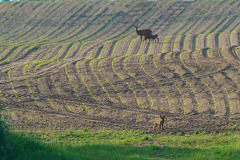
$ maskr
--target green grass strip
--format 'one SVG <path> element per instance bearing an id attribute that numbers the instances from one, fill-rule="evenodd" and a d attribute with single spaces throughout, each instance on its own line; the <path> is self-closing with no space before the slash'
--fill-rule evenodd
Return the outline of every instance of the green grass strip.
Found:
<path id="1" fill-rule="evenodd" d="M 68 160 L 171 160 L 215 160 L 219 159 L 224 160 L 239 160 L 240 140 L 239 133 L 228 131 L 218 134 L 205 134 L 198 131 L 192 132 L 183 136 L 177 135 L 151 134 L 138 130 L 103 130 L 92 131 L 87 128 L 83 128 L 80 130 L 67 130 L 63 132 L 55 132 L 27 133 L 16 132 L 9 135 L 9 148 L 13 148 L 8 155 L 9 159 L 40 160 L 38 159 L 51 160 L 57 160 L 55 159 Z"/>

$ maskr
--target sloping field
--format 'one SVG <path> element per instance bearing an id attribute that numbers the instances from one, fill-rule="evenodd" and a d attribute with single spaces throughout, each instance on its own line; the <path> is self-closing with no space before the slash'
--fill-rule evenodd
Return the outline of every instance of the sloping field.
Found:
<path id="1" fill-rule="evenodd" d="M 240 123 L 240 80 L 239 57 L 240 49 L 239 44 L 240 22 L 240 1 L 230 0 L 198 1 L 184 1 L 162 0 L 157 2 L 137 1 L 115 2 L 22 2 L 0 3 L 0 99 L 7 107 L 5 114 L 9 116 L 9 121 L 15 125 L 17 129 L 75 129 L 83 127 L 97 128 L 101 127 L 116 128 L 151 129 L 154 119 L 160 112 L 167 116 L 165 132 L 185 132 L 193 130 L 204 130 L 208 132 L 215 132 L 222 131 L 225 126 Z M 141 41 L 133 28 L 137 23 L 140 29 L 148 28 L 159 35 L 159 42 Z"/>

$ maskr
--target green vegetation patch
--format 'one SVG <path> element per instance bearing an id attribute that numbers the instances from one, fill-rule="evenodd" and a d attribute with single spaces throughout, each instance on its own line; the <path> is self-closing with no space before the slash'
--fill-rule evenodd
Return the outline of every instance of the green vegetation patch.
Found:
<path id="1" fill-rule="evenodd" d="M 82 130 L 68 130 L 64 132 L 56 132 L 56 131 L 36 133 L 16 132 L 10 134 L 8 139 L 10 140 L 11 148 L 9 159 L 22 159 L 26 160 L 35 159 L 66 159 L 70 160 L 75 159 L 89 159 L 93 160 L 112 159 L 116 160 L 129 159 L 207 159 L 239 159 L 240 153 L 240 134 L 231 130 L 220 134 L 207 134 L 196 131 L 183 136 L 179 135 L 170 135 L 172 134 L 165 135 L 157 133 L 151 133 L 150 131 L 132 130 L 102 130 L 94 131 L 87 128 L 82 128 Z"/>

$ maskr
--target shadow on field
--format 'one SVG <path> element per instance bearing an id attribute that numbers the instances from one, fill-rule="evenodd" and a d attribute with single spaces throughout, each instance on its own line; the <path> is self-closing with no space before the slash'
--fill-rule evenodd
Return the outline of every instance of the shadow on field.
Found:
<path id="1" fill-rule="evenodd" d="M 75 155 L 81 154 L 84 159 L 99 160 L 105 159 L 108 160 L 108 159 L 121 160 L 125 159 L 132 160 L 156 159 L 191 159 L 191 154 L 202 154 L 205 152 L 202 150 L 177 147 L 173 147 L 163 146 L 165 147 L 152 146 L 136 147 L 128 145 L 127 146 L 113 145 L 85 145 L 83 146 L 74 147 L 70 147 L 67 149 L 71 152 L 77 154 Z"/>
<path id="2" fill-rule="evenodd" d="M 11 135 L 11 148 L 9 154 L 6 158 L 12 160 L 43 160 L 41 159 L 48 160 L 77 160 L 108 160 L 112 159 L 117 160 L 129 159 L 128 160 L 134 159 L 138 160 L 149 159 L 191 159 L 193 155 L 198 155 L 202 154 L 207 151 L 198 149 L 194 149 L 178 147 L 171 147 L 165 146 L 161 147 L 157 146 L 149 146 L 137 147 L 129 145 L 107 145 L 103 144 L 93 145 L 89 145 L 73 146 L 71 142 L 68 144 L 72 145 L 62 145 L 58 143 L 44 143 L 30 137 L 25 137 L 21 135 Z"/>

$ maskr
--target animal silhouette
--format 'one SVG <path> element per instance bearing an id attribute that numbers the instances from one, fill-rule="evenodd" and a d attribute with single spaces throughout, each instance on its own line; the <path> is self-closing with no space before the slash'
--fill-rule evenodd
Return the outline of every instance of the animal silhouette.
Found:
<path id="1" fill-rule="evenodd" d="M 155 118 L 153 129 L 154 131 L 157 125 L 159 125 L 159 129 L 162 130 L 163 130 L 163 126 L 165 117 L 165 115 L 163 116 L 162 117 L 160 113 L 159 117 L 160 115 L 160 118 Z"/>
<path id="2" fill-rule="evenodd" d="M 150 35 L 146 35 L 144 41 L 146 41 L 148 39 L 150 42 L 152 40 L 154 42 L 156 38 L 157 43 L 158 41 L 159 43 L 159 39 L 157 34 L 156 34 L 152 36 Z"/>
<path id="3" fill-rule="evenodd" d="M 133 25 L 134 28 L 135 26 L 135 30 L 137 34 L 141 37 L 141 42 L 142 40 L 143 35 L 144 37 L 148 36 L 146 35 L 153 36 L 152 33 L 153 32 L 149 29 L 138 30 L 138 24 L 137 26 Z"/>

